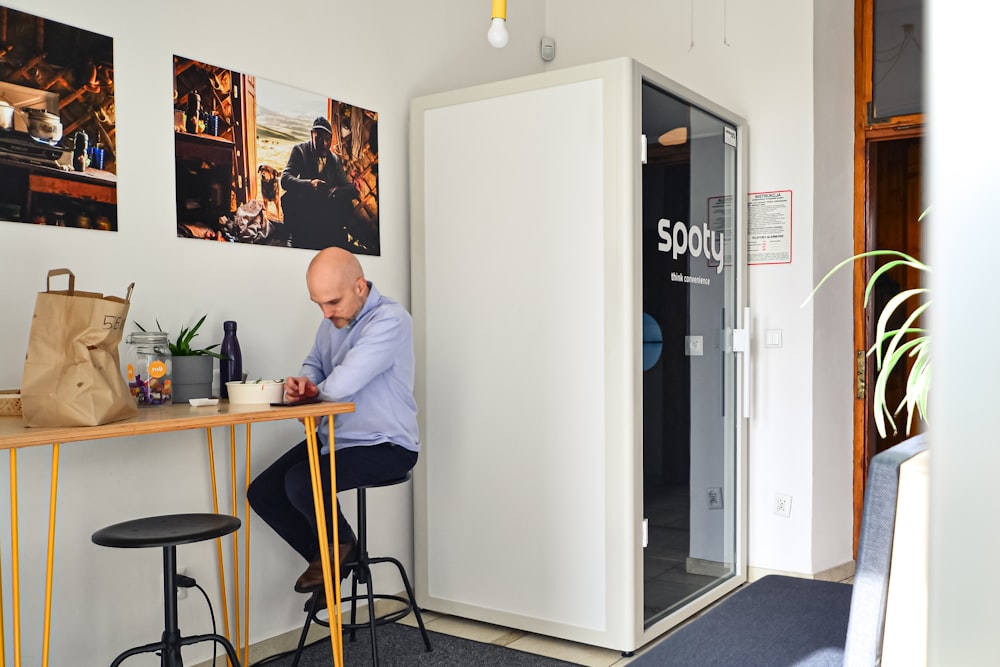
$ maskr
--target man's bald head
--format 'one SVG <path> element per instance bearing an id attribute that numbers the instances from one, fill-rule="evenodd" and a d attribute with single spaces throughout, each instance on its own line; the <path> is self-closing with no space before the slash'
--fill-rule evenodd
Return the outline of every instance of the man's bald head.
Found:
<path id="1" fill-rule="evenodd" d="M 368 295 L 369 289 L 361 266 L 355 255 L 343 249 L 332 247 L 323 250 L 316 254 L 310 263 L 306 273 L 306 280 L 311 299 L 321 307 L 324 316 L 338 328 L 342 328 L 354 320 L 364 305 Z"/>
<path id="2" fill-rule="evenodd" d="M 364 277 L 362 268 L 355 255 L 346 250 L 335 247 L 330 247 L 318 252 L 311 261 L 307 270 L 307 282 L 313 275 L 321 276 L 325 279 L 337 278 L 342 280 L 353 281 Z"/>

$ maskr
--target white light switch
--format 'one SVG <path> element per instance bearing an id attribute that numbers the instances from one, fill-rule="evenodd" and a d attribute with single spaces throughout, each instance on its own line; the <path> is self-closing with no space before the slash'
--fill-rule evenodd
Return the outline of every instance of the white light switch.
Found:
<path id="1" fill-rule="evenodd" d="M 765 331 L 765 346 L 771 348 L 778 348 L 782 347 L 782 329 L 770 329 Z"/>
<path id="2" fill-rule="evenodd" d="M 703 337 L 699 335 L 697 336 L 685 336 L 685 348 L 687 356 L 703 356 Z"/>

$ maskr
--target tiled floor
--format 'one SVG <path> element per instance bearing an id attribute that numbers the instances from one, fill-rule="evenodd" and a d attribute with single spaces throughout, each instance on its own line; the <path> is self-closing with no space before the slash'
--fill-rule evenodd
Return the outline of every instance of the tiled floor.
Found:
<path id="1" fill-rule="evenodd" d="M 514 649 L 567 661 L 590 667 L 604 667 L 625 665 L 635 658 L 624 658 L 619 651 L 586 645 L 465 619 L 424 611 L 423 616 L 427 629 L 476 641 L 501 645 Z M 416 625 L 412 615 L 400 621 L 412 625 Z"/>

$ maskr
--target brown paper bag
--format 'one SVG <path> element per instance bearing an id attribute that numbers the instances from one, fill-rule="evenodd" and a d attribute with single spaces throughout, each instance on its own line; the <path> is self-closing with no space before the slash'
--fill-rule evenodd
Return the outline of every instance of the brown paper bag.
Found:
<path id="1" fill-rule="evenodd" d="M 23 421 L 26 426 L 92 426 L 125 419 L 136 414 L 137 408 L 120 368 L 119 349 L 134 284 L 129 285 L 125 299 L 75 290 L 75 276 L 69 269 L 53 269 L 48 272 L 47 291 L 37 294 L 21 387 Z M 68 290 L 55 292 L 51 287 L 52 277 L 68 274 Z"/>

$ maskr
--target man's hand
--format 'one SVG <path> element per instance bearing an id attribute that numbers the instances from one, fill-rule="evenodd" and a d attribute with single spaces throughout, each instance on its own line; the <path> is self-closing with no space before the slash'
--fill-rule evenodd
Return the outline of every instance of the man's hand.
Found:
<path id="1" fill-rule="evenodd" d="M 355 185 L 349 183 L 348 185 L 336 186 L 330 189 L 327 197 L 341 199 L 339 198 L 352 199 L 358 198 L 360 193 Z"/>
<path id="2" fill-rule="evenodd" d="M 303 376 L 294 377 L 288 376 L 285 381 L 284 390 L 286 401 L 291 402 L 316 397 L 319 393 L 318 386 L 307 377 Z"/>

